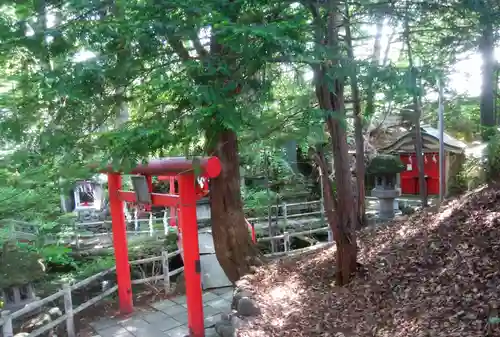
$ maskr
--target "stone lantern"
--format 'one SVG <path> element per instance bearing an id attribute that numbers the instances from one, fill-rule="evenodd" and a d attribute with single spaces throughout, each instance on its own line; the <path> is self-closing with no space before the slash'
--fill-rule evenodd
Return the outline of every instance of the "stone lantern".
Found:
<path id="1" fill-rule="evenodd" d="M 397 186 L 397 174 L 404 171 L 404 166 L 399 157 L 390 155 L 379 155 L 371 160 L 367 168 L 367 174 L 372 175 L 375 179 L 375 186 L 372 190 L 372 196 L 379 198 L 379 218 L 381 219 L 388 220 L 394 218 L 395 213 L 394 210 L 394 200 L 401 195 L 401 190 Z"/>

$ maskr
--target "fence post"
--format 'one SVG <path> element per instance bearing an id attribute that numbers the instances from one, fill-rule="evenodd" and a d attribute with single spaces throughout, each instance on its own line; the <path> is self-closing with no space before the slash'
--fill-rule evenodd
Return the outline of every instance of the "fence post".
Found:
<path id="1" fill-rule="evenodd" d="M 79 238 L 78 231 L 78 227 L 76 221 L 72 223 L 73 227 L 73 231 L 75 235 L 75 245 L 77 249 L 80 249 L 79 241 L 78 238 Z M 71 241 L 71 238 L 70 239 Z"/>
<path id="2" fill-rule="evenodd" d="M 270 241 L 271 247 L 271 253 L 272 253 L 276 252 L 275 245 L 275 241 L 271 238 L 275 235 L 274 234 L 272 223 L 272 211 L 274 207 L 274 205 L 269 204 L 268 209 L 268 225 L 269 237 L 271 237 Z M 277 210 L 277 214 L 279 211 L 280 210 Z"/>
<path id="3" fill-rule="evenodd" d="M 153 213 L 151 212 L 150 211 L 149 218 L 149 222 L 148 220 L 149 227 L 150 237 L 153 237 L 154 233 L 153 217 Z"/>
<path id="4" fill-rule="evenodd" d="M 1 317 L 3 321 L 3 327 L 2 331 L 3 333 L 3 337 L 13 337 L 12 317 L 10 312 L 9 310 L 5 310 L 1 312 Z"/>
<path id="5" fill-rule="evenodd" d="M 140 227 L 139 229 L 138 213 L 138 209 L 137 206 L 134 210 L 134 229 L 136 232 L 139 231 Z"/>
<path id="6" fill-rule="evenodd" d="M 287 229 L 288 225 L 287 212 L 287 205 L 285 202 L 283 205 L 283 213 L 285 225 L 285 229 Z"/>
<path id="7" fill-rule="evenodd" d="M 168 234 L 168 220 L 166 208 L 163 213 L 163 218 L 162 220 L 164 228 L 164 233 L 166 237 Z"/>
<path id="8" fill-rule="evenodd" d="M 170 284 L 169 269 L 168 252 L 166 251 L 162 251 L 162 263 L 163 271 L 164 283 L 165 293 L 168 294 L 170 290 Z"/>
<path id="9" fill-rule="evenodd" d="M 64 284 L 63 286 L 64 296 L 64 302 L 65 314 L 67 315 L 66 322 L 66 328 L 68 337 L 74 337 L 76 336 L 75 331 L 74 319 L 73 308 L 71 292 L 71 288 L 68 284 Z"/>
<path id="10" fill-rule="evenodd" d="M 284 232 L 284 251 L 287 252 L 290 250 L 290 237 L 288 232 Z"/>

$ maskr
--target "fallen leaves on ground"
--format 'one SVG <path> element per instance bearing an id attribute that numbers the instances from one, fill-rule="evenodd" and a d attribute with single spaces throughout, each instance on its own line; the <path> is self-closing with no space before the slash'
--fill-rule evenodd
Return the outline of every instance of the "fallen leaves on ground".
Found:
<path id="1" fill-rule="evenodd" d="M 255 274 L 249 277 L 249 288 L 255 292 L 257 301 L 263 314 L 237 333 L 239 337 L 308 336 L 351 337 L 360 336 L 409 337 L 500 336 L 499 315 L 497 309 L 500 303 L 500 190 L 493 188 L 482 188 L 449 203 L 433 214 L 424 211 L 404 221 L 394 221 L 382 227 L 365 229 L 359 233 L 358 239 L 360 244 L 359 261 L 367 269 L 345 288 L 334 286 L 335 247 L 296 258 L 279 260 L 257 270 Z"/>

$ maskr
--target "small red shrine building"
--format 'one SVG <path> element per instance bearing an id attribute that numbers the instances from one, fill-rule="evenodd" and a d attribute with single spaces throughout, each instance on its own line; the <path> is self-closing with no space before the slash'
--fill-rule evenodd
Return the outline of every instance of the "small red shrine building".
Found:
<path id="1" fill-rule="evenodd" d="M 402 194 L 411 195 L 416 195 L 420 192 L 418 180 L 419 173 L 418 168 L 415 150 L 415 132 L 411 130 L 399 138 L 394 142 L 388 146 L 384 147 L 380 151 L 386 153 L 398 154 L 407 169 L 399 175 L 398 182 Z M 421 130 L 424 158 L 424 170 L 428 195 L 439 195 L 439 130 L 427 125 L 422 125 Z M 445 170 L 445 190 L 448 191 L 450 178 L 455 176 L 458 172 L 464 160 L 464 152 L 467 145 L 445 133 L 444 132 Z"/>

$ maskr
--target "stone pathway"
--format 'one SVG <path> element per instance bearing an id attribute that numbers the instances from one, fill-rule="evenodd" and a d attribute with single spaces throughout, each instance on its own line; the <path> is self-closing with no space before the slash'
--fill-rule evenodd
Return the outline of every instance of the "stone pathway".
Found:
<path id="1" fill-rule="evenodd" d="M 152 304 L 151 311 L 145 311 L 134 314 L 129 318 L 104 319 L 91 323 L 91 325 L 97 334 L 93 337 L 183 337 L 188 335 L 187 320 L 187 312 L 186 295 L 179 296 Z M 203 293 L 205 324 L 206 329 L 205 332 L 205 337 L 214 337 L 218 336 L 213 327 L 216 322 L 220 320 L 221 314 L 231 312 L 231 303 L 233 291 L 231 287 L 209 290 Z"/>

